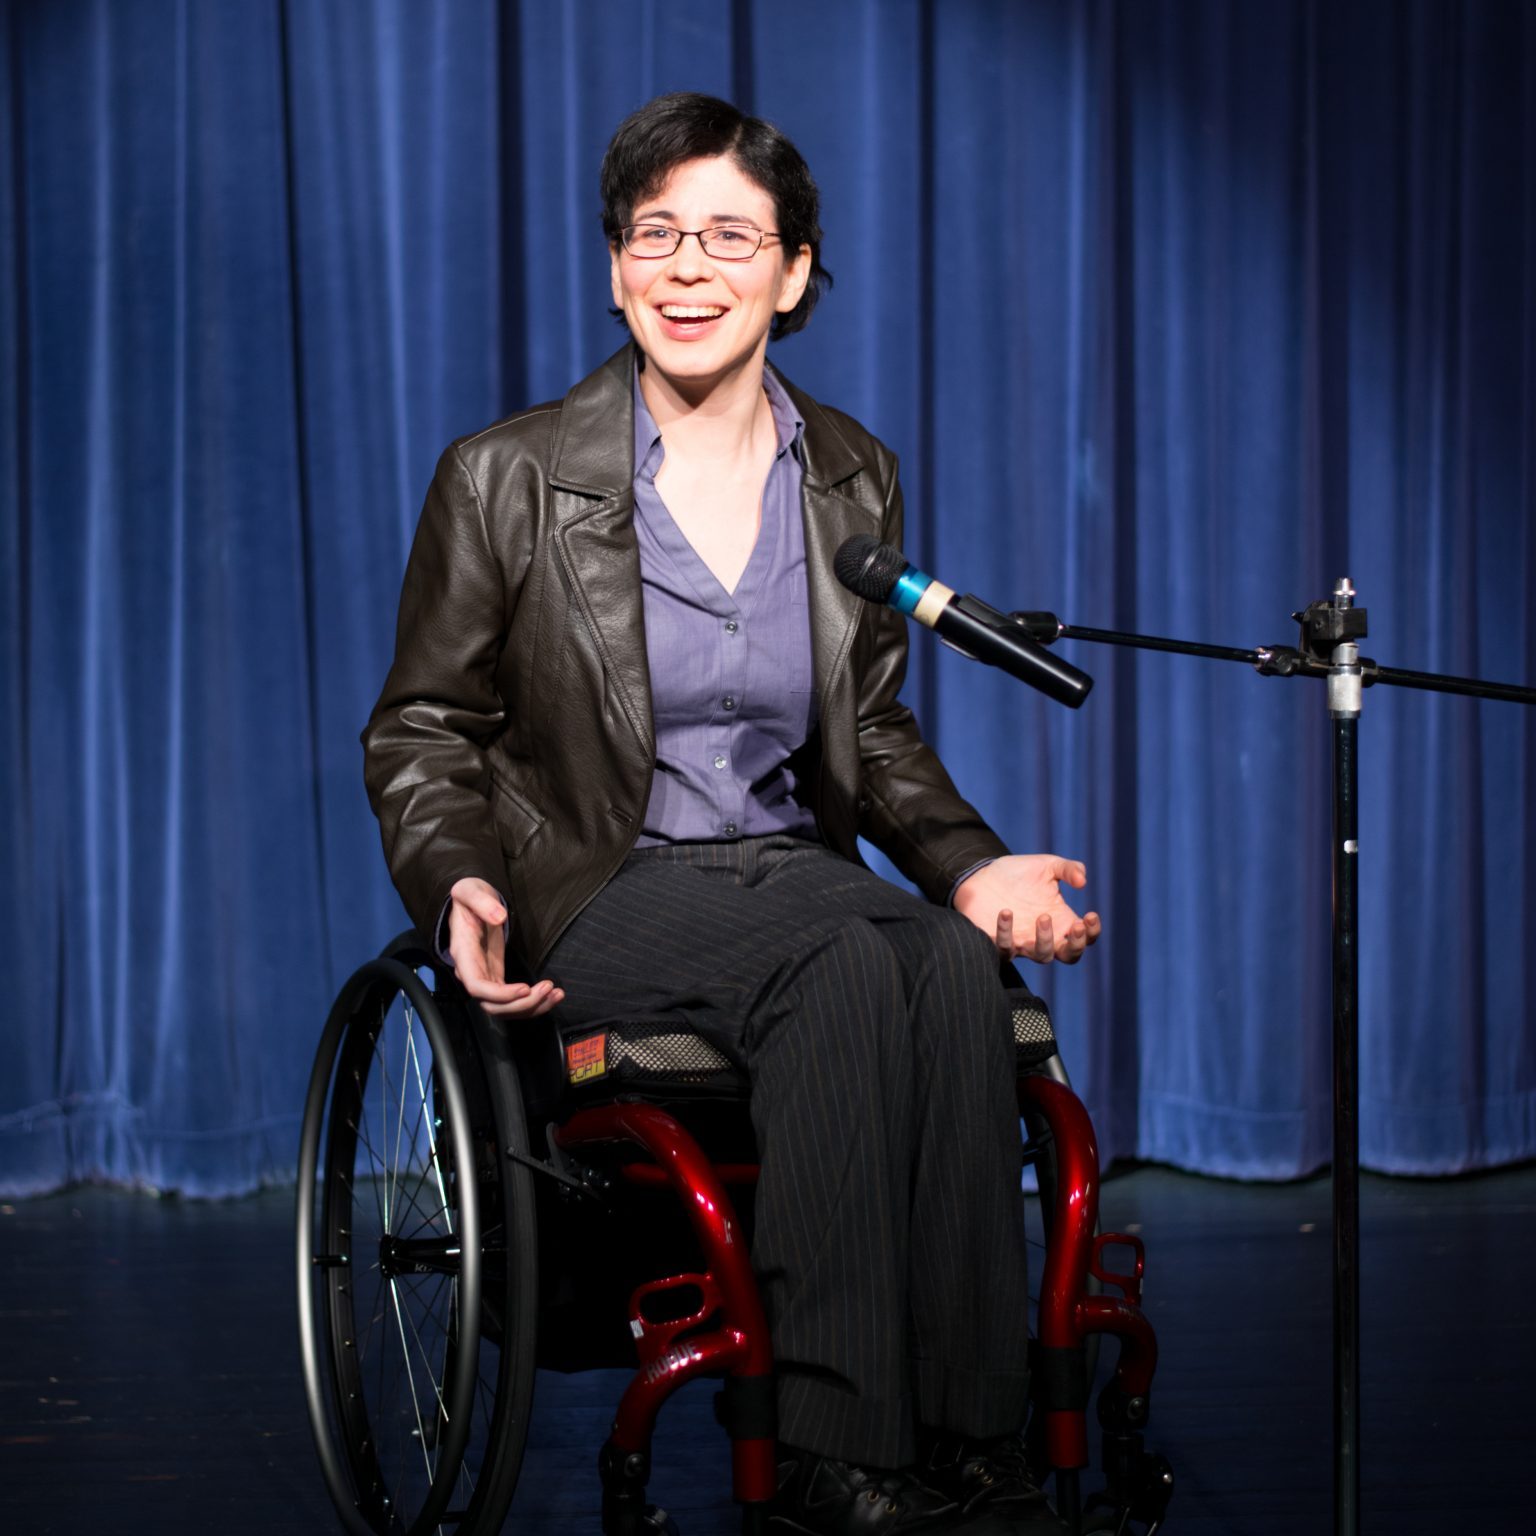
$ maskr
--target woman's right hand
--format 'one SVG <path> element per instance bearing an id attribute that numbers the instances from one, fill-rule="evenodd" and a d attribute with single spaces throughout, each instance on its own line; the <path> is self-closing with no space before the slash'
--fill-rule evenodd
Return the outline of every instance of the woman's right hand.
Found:
<path id="1" fill-rule="evenodd" d="M 562 1001 L 564 992 L 545 979 L 531 985 L 505 982 L 504 962 L 506 909 L 492 886 L 475 876 L 458 880 L 450 890 L 449 949 L 459 981 L 469 995 L 479 1001 L 486 1014 L 537 1018 Z"/>

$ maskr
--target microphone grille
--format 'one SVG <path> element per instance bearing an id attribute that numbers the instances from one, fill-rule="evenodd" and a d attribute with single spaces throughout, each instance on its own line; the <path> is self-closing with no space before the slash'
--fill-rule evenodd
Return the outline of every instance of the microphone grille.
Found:
<path id="1" fill-rule="evenodd" d="M 834 557 L 834 573 L 843 586 L 865 600 L 879 604 L 886 604 L 908 562 L 899 551 L 868 534 L 858 534 L 847 539 L 838 549 Z"/>

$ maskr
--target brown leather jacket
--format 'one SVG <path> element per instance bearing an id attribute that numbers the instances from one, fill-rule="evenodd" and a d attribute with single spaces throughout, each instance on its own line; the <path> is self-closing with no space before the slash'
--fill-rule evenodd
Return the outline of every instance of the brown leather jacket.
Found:
<path id="1" fill-rule="evenodd" d="M 563 930 L 619 868 L 640 831 L 654 767 L 654 741 L 633 508 L 633 350 L 628 345 L 559 401 L 523 411 L 446 449 L 429 490 L 404 578 L 394 662 L 363 736 L 366 782 L 392 876 L 413 922 L 430 934 L 457 878 L 478 875 L 510 899 L 511 950 L 536 971 Z M 954 786 L 897 696 L 906 664 L 907 620 L 849 594 L 833 575 L 833 554 L 848 536 L 865 531 L 900 548 L 903 508 L 893 454 L 851 419 L 785 384 L 805 422 L 803 504 L 814 666 L 821 725 L 802 774 L 822 836 L 833 849 L 857 860 L 856 835 L 868 837 L 931 899 L 943 901 L 960 872 L 1006 849 Z"/>

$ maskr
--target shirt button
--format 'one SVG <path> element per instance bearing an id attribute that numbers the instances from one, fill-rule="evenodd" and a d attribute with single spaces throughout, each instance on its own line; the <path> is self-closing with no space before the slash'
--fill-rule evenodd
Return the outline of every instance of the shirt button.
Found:
<path id="1" fill-rule="evenodd" d="M 722 707 L 727 710 L 735 710 L 737 701 L 734 696 L 727 695 L 722 700 Z"/>
<path id="2" fill-rule="evenodd" d="M 737 824 L 733 821 L 729 821 L 724 824 L 723 831 L 727 837 L 735 837 L 738 832 Z"/>
<path id="3" fill-rule="evenodd" d="M 727 765 L 727 759 L 724 755 L 716 754 L 713 759 L 713 765 L 716 770 L 723 770 Z"/>
<path id="4" fill-rule="evenodd" d="M 739 627 L 738 622 L 733 619 L 725 621 L 724 626 L 725 631 L 730 634 L 735 634 Z"/>

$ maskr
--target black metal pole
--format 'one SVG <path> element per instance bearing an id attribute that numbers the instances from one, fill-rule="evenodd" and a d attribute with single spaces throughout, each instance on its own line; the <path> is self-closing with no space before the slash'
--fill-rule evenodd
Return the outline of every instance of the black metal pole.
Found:
<path id="1" fill-rule="evenodd" d="M 1359 1406 L 1359 1354 L 1358 967 L 1358 732 L 1362 687 L 1357 645 L 1347 642 L 1335 648 L 1327 692 L 1333 732 L 1334 804 L 1332 939 L 1334 1153 L 1333 1157 L 1335 1536 L 1358 1536 L 1360 1505 Z"/>

